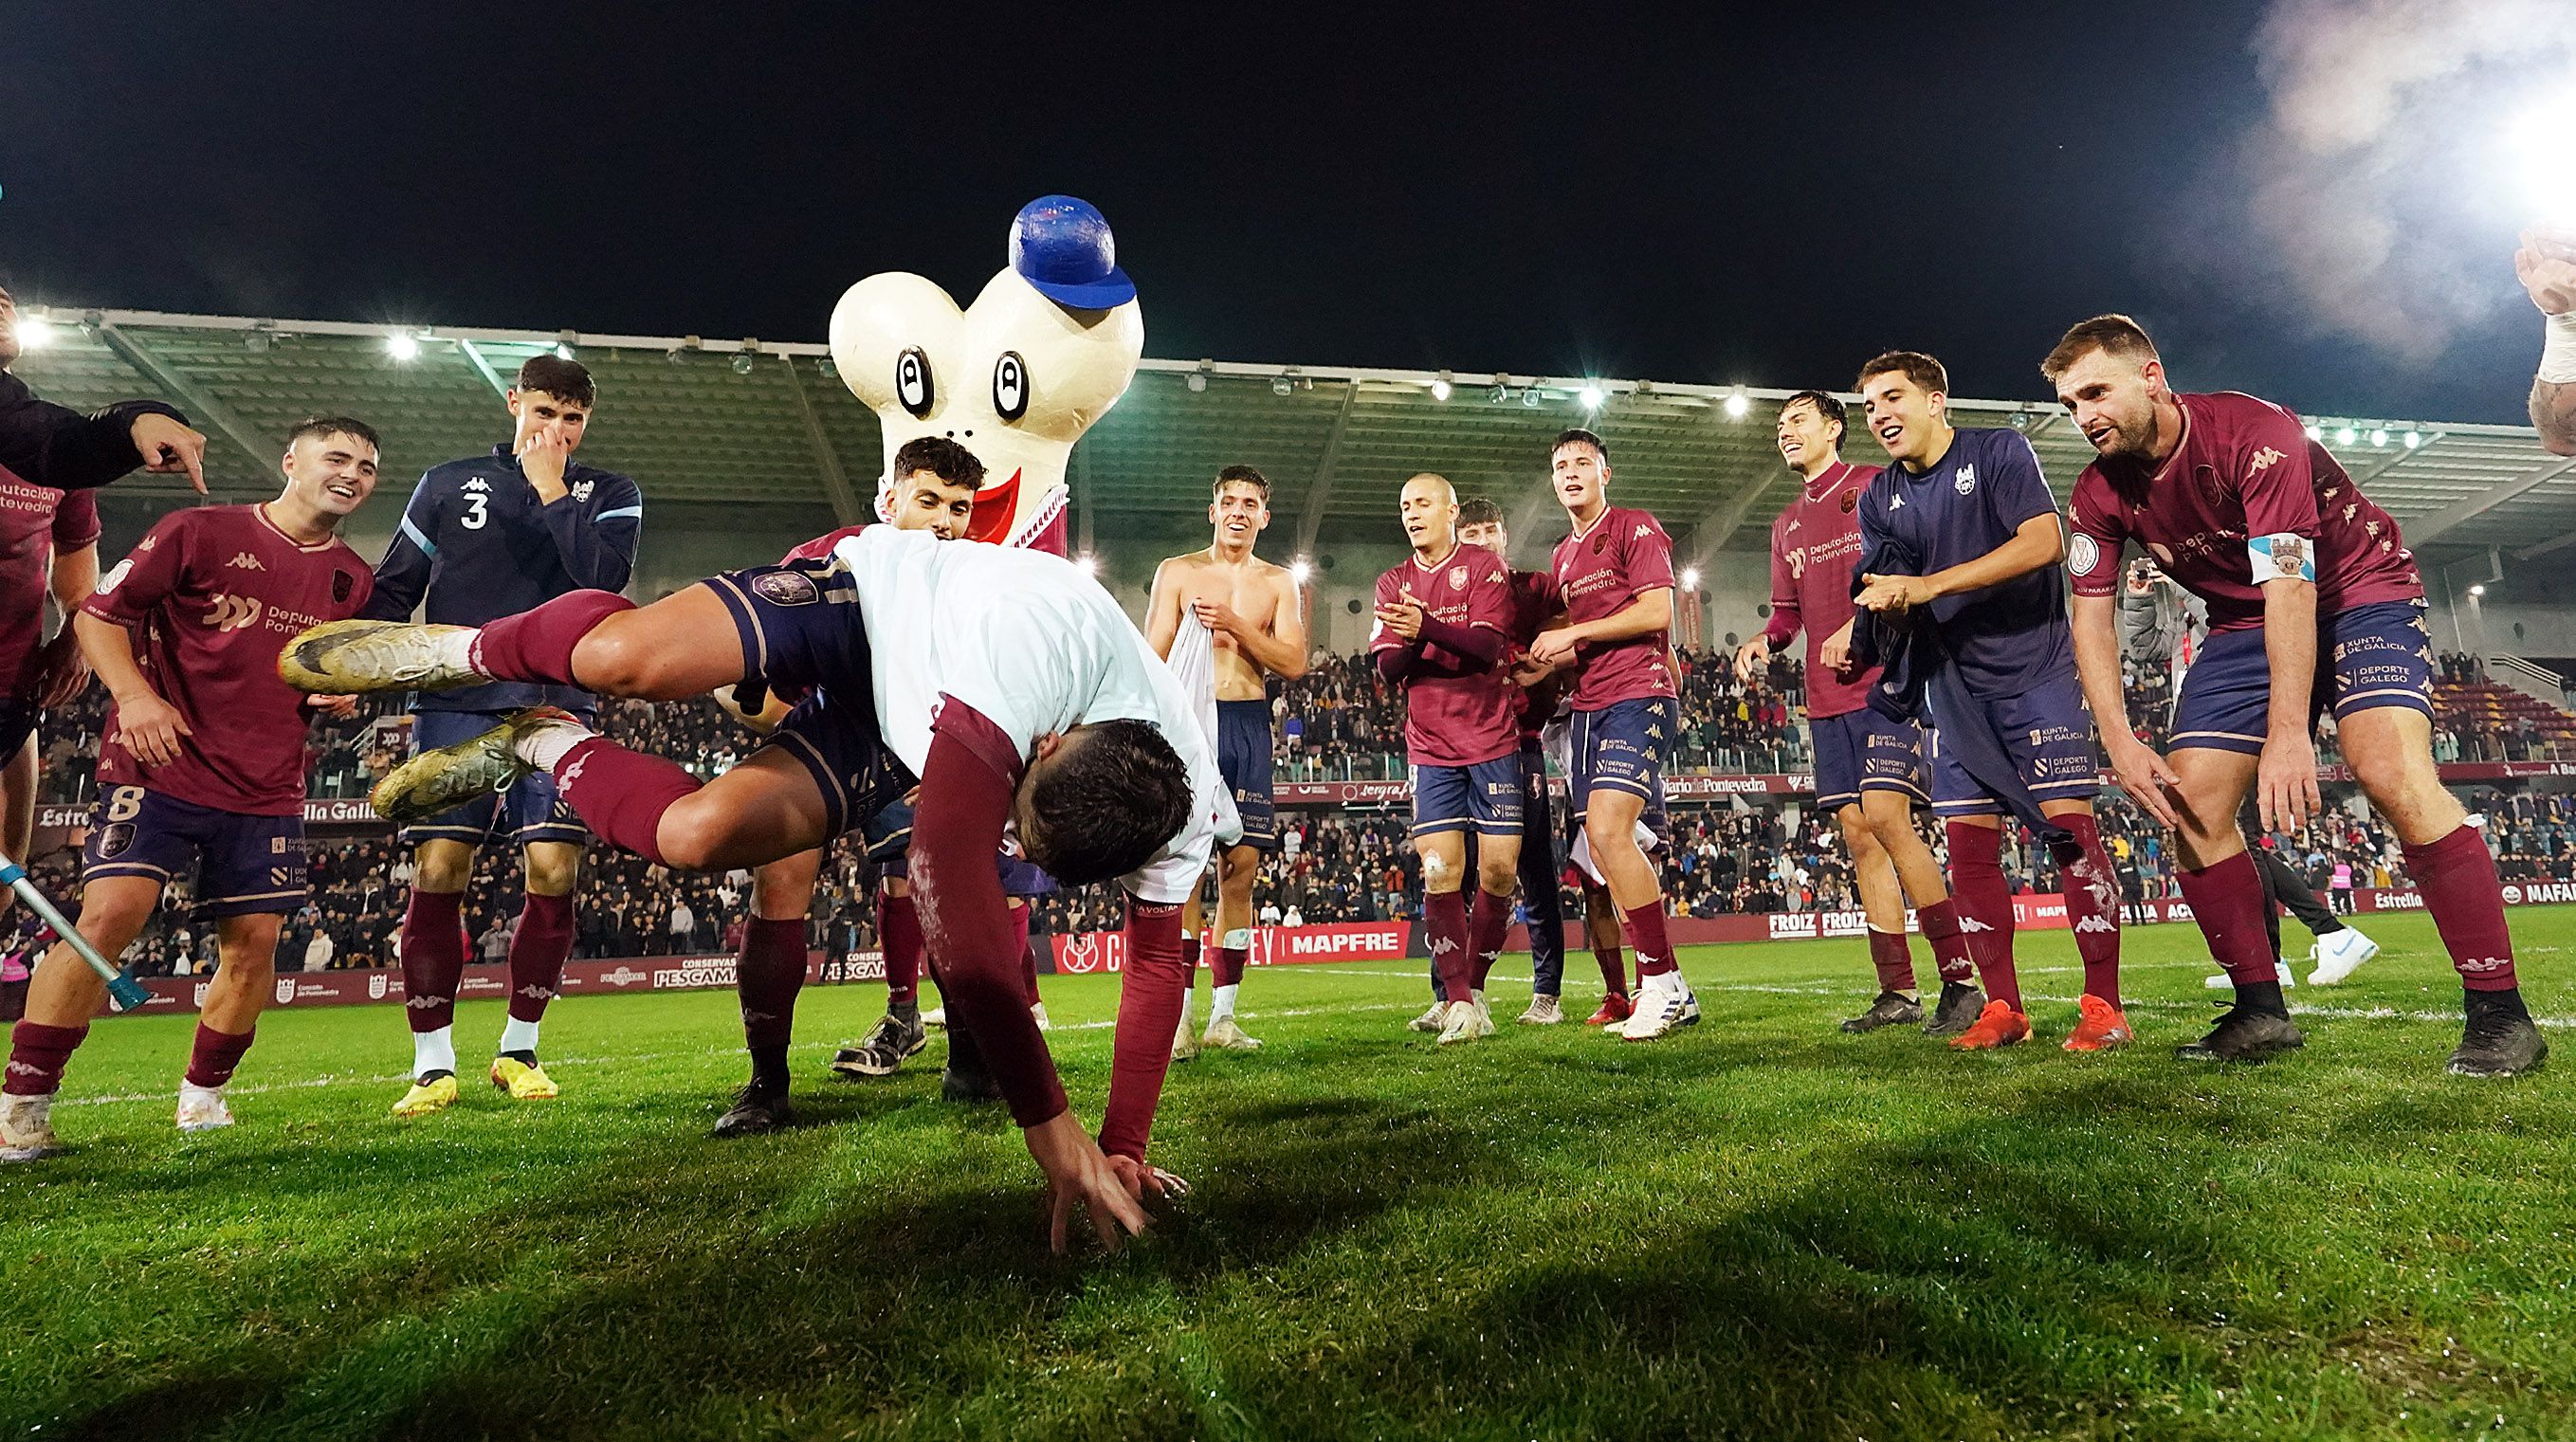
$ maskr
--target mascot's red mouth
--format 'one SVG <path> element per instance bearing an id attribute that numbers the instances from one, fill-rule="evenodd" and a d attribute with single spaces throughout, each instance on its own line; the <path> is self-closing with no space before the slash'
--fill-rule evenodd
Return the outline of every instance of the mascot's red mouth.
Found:
<path id="1" fill-rule="evenodd" d="M 1007 545 L 1018 508 L 1018 492 L 1023 472 L 1016 468 L 1010 478 L 998 485 L 986 486 L 977 493 L 969 523 L 968 540 Z"/>

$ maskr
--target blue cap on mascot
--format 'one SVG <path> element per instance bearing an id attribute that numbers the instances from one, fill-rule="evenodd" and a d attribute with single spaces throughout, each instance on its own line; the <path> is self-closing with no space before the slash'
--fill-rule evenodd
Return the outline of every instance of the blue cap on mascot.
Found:
<path id="1" fill-rule="evenodd" d="M 1112 309 L 1135 299 L 1136 288 L 1125 272 L 1115 265 L 1115 244 L 1109 225 L 1095 206 L 1075 197 L 1049 194 L 1027 204 L 1017 213 L 1010 232 L 1009 253 L 1011 267 L 1042 294 L 1061 305 L 1077 309 Z"/>

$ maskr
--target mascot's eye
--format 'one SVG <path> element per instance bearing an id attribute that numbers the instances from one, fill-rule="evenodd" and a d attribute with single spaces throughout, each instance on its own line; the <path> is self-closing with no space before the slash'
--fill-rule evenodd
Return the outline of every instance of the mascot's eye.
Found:
<path id="1" fill-rule="evenodd" d="M 1029 388 L 1025 361 L 1017 352 L 1005 352 L 998 358 L 993 379 L 993 404 L 996 412 L 1004 421 L 1016 421 L 1025 414 L 1029 399 Z"/>
<path id="2" fill-rule="evenodd" d="M 933 407 L 934 393 L 931 367 L 925 352 L 916 347 L 904 349 L 898 357 L 895 370 L 895 391 L 898 401 L 915 418 L 925 418 Z"/>

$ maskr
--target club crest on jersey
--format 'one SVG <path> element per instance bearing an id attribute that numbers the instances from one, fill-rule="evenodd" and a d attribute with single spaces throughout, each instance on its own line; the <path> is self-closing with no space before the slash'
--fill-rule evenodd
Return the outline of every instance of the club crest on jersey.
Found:
<path id="1" fill-rule="evenodd" d="M 354 577 L 346 571 L 334 571 L 332 594 L 335 603 L 345 603 L 354 592 Z"/>
<path id="2" fill-rule="evenodd" d="M 1447 579 L 1450 586 L 1454 588 L 1465 586 L 1467 579 L 1467 568 L 1462 564 L 1450 568 Z"/>
<path id="3" fill-rule="evenodd" d="M 582 479 L 571 484 L 567 489 L 572 499 L 585 502 L 591 497 L 595 487 L 595 481 L 588 479 Z"/>
<path id="4" fill-rule="evenodd" d="M 1973 493 L 1976 484 L 1975 467 L 1971 464 L 1961 466 L 1954 476 L 1954 489 L 1957 494 L 1964 496 Z"/>
<path id="5" fill-rule="evenodd" d="M 253 570 L 266 570 L 264 564 L 253 554 L 247 551 L 238 552 L 226 563 L 228 568 L 235 568 Z"/>
<path id="6" fill-rule="evenodd" d="M 810 577 L 793 570 L 775 570 L 756 576 L 751 582 L 751 590 L 763 600 L 776 606 L 795 606 L 815 603 L 820 597 L 819 589 Z"/>
<path id="7" fill-rule="evenodd" d="M 1839 505 L 1842 513 L 1849 514 L 1856 510 L 1859 494 L 1857 490 L 1847 490 L 1840 499 Z"/>

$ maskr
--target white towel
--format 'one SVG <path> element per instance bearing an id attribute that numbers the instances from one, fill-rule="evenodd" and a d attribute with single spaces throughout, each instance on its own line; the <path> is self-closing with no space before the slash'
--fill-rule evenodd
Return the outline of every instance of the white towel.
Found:
<path id="1" fill-rule="evenodd" d="M 1218 718 L 1213 632 L 1185 607 L 1166 661 L 1192 705 L 1192 718 L 1199 727 L 1209 758 L 1218 757 Z M 1219 784 L 1214 821 L 1218 844 L 1229 848 L 1241 841 L 1243 827 L 1229 788 Z"/>

